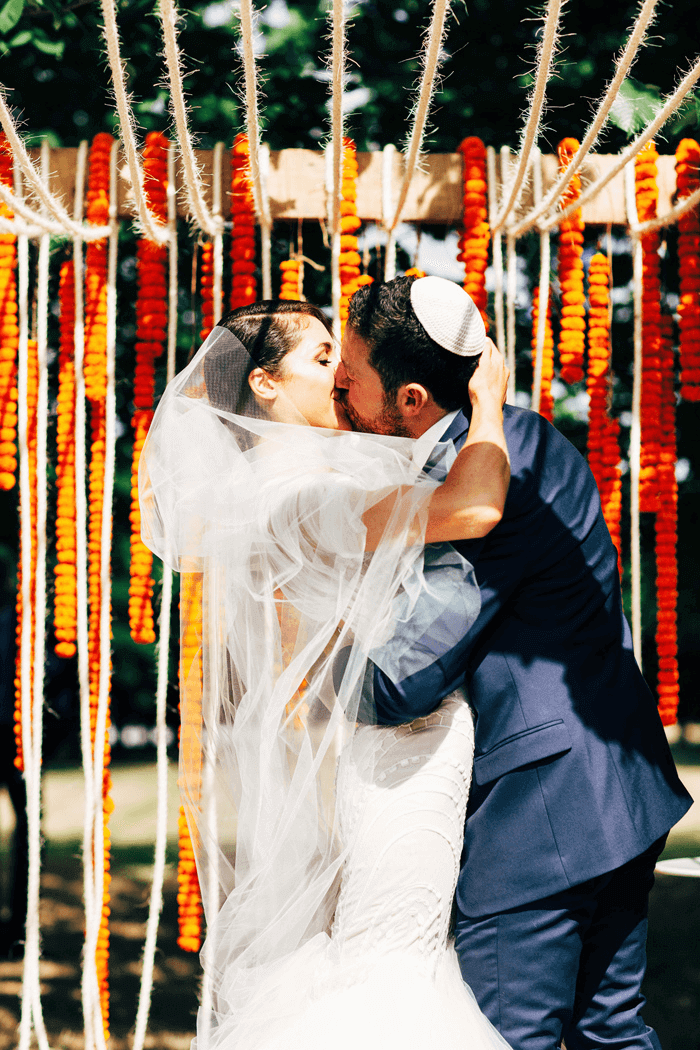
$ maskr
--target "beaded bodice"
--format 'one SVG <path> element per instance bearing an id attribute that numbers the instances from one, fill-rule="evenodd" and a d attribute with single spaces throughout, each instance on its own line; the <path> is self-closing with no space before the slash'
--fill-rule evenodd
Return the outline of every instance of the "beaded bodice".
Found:
<path id="1" fill-rule="evenodd" d="M 436 966 L 446 947 L 452 904 L 460 862 L 474 748 L 473 715 L 460 691 L 447 698 L 433 714 L 405 725 L 390 727 L 364 726 L 358 729 L 352 743 L 341 756 L 338 772 L 337 796 L 342 838 L 349 848 L 331 937 L 345 958 L 399 951 L 419 954 L 430 967 Z"/>

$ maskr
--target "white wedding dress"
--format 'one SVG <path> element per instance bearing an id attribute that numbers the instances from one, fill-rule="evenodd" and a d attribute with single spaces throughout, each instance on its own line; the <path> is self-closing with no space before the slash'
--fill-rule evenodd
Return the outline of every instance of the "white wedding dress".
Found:
<path id="1" fill-rule="evenodd" d="M 317 937 L 287 959 L 268 986 L 269 1026 L 266 1035 L 260 1030 L 250 1046 L 262 1050 L 493 1050 L 509 1046 L 483 1015 L 463 979 L 449 933 L 452 904 L 459 869 L 474 747 L 473 717 L 462 692 L 450 695 L 432 715 L 398 727 L 361 726 L 339 760 L 336 795 L 342 833 L 353 845 L 345 864 L 331 937 Z"/>

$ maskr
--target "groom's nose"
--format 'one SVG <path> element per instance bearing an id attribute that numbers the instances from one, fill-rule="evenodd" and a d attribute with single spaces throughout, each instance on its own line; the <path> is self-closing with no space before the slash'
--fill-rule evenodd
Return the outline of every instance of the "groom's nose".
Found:
<path id="1" fill-rule="evenodd" d="M 348 389 L 348 380 L 346 371 L 341 359 L 336 369 L 334 380 L 336 389 Z"/>

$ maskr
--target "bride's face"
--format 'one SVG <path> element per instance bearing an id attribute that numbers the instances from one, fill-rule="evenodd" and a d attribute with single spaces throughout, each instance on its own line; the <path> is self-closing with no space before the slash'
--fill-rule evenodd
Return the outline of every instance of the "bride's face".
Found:
<path id="1" fill-rule="evenodd" d="M 313 426 L 334 429 L 350 430 L 351 426 L 343 408 L 333 397 L 335 372 L 340 360 L 339 352 L 332 342 L 330 334 L 319 320 L 313 317 L 304 317 L 304 325 L 300 332 L 301 337 L 297 345 L 281 360 L 278 377 L 272 377 L 258 368 L 251 376 L 251 385 L 258 396 L 267 401 L 271 414 L 284 422 L 294 422 L 289 404 Z"/>

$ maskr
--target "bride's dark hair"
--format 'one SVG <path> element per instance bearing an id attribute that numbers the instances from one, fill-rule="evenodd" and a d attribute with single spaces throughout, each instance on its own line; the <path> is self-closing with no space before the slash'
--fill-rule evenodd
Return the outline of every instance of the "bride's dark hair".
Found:
<path id="1" fill-rule="evenodd" d="M 226 355 L 210 354 L 205 361 L 204 368 L 206 385 L 211 403 L 242 415 L 252 396 L 246 377 L 256 367 L 262 368 L 274 378 L 280 378 L 283 370 L 282 363 L 286 355 L 298 346 L 309 317 L 321 322 L 332 337 L 332 324 L 321 309 L 308 302 L 276 299 L 260 301 L 235 309 L 220 319 L 216 327 L 228 329 L 240 342 L 250 356 L 246 375 L 236 377 L 239 396 L 237 403 L 233 406 L 224 392 L 232 390 L 230 358 Z"/>

